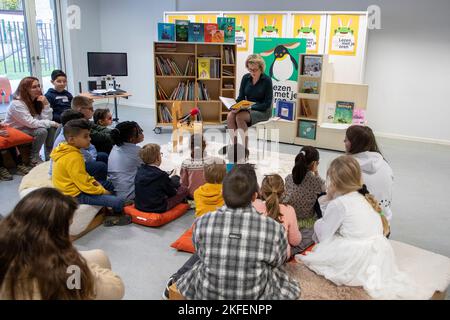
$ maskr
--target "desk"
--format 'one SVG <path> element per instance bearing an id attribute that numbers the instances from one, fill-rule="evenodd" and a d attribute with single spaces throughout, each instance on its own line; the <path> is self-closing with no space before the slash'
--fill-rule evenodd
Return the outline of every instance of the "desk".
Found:
<path id="1" fill-rule="evenodd" d="M 131 96 L 133 96 L 129 93 L 125 93 L 113 95 L 94 95 L 88 92 L 85 92 L 80 94 L 82 96 L 87 97 L 95 101 L 96 100 L 110 99 L 113 98 L 114 100 L 114 116 L 113 121 L 117 122 L 118 121 L 119 121 L 117 106 L 118 106 L 117 99 L 120 98 L 127 98 Z"/>

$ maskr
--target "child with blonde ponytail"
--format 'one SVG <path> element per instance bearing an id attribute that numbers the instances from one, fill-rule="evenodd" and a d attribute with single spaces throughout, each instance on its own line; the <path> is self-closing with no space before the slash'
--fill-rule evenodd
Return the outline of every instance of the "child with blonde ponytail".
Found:
<path id="1" fill-rule="evenodd" d="M 360 166 L 352 156 L 340 156 L 331 163 L 327 173 L 328 184 L 327 195 L 319 199 L 323 213 L 323 217 L 315 222 L 314 229 L 319 243 L 314 247 L 313 251 L 305 256 L 298 255 L 295 257 L 302 261 L 312 270 L 338 285 L 361 286 L 375 299 L 406 299 L 414 297 L 414 282 L 403 273 L 398 270 L 393 250 L 389 241 L 385 236 L 389 231 L 389 226 L 376 199 L 371 195 L 363 184 Z"/>
<path id="2" fill-rule="evenodd" d="M 263 200 L 258 199 L 253 202 L 253 205 L 256 210 L 264 215 L 269 217 L 280 223 L 285 227 L 289 244 L 288 249 L 288 257 L 291 257 L 291 248 L 299 245 L 301 241 L 302 237 L 297 225 L 297 220 L 294 208 L 292 206 L 281 204 L 281 198 L 283 197 L 285 190 L 284 181 L 277 173 L 272 175 L 266 175 L 263 180 L 260 191 Z"/>

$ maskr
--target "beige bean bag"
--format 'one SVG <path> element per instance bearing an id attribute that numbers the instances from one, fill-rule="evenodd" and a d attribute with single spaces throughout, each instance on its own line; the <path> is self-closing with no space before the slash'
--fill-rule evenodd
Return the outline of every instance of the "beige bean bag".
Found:
<path id="1" fill-rule="evenodd" d="M 70 235 L 75 239 L 80 237 L 101 224 L 103 220 L 103 215 L 101 214 L 96 218 L 102 208 L 103 207 L 81 204 L 74 214 L 73 222 L 70 227 Z M 53 187 L 52 182 L 48 174 L 49 170 L 50 162 L 48 161 L 33 168 L 27 175 L 23 177 L 22 181 L 19 187 L 19 193 L 21 198 L 36 189 L 46 187 Z"/>

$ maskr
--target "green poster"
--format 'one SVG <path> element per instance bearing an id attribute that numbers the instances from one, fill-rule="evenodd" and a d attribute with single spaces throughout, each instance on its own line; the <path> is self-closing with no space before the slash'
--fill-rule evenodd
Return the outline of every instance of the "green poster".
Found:
<path id="1" fill-rule="evenodd" d="M 276 115 L 276 105 L 278 101 L 291 101 L 296 102 L 297 94 L 297 84 L 299 65 L 299 55 L 306 52 L 306 39 L 292 38 L 254 38 L 254 53 L 260 54 L 265 62 L 265 74 L 271 77 L 273 85 L 273 115 Z"/>
<path id="2" fill-rule="evenodd" d="M 299 54 L 306 52 L 306 39 L 290 38 L 254 38 L 254 53 L 257 53 L 261 55 L 265 61 L 266 67 L 265 73 L 270 76 L 274 80 L 282 82 L 290 80 L 293 81 L 297 81 L 299 64 Z"/>

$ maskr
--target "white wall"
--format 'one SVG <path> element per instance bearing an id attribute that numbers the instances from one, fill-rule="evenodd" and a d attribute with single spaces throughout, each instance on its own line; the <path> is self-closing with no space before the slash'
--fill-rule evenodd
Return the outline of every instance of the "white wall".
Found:
<path id="1" fill-rule="evenodd" d="M 87 91 L 88 72 L 87 71 L 87 51 L 101 51 L 99 11 L 99 5 L 98 1 L 80 0 L 67 0 L 62 2 L 63 33 L 66 64 L 66 72 L 68 76 L 68 87 L 69 91 L 75 94 L 79 93 L 79 87 L 78 83 L 81 82 L 83 91 Z M 75 29 L 69 30 L 66 25 L 67 15 L 66 17 L 67 7 L 72 5 L 76 5 L 80 7 L 81 19 L 80 29 Z"/>
<path id="2" fill-rule="evenodd" d="M 164 11 L 171 11 L 175 10 L 175 0 L 154 1 L 136 0 L 120 1 L 122 0 L 100 0 L 100 17 L 101 47 L 102 51 L 123 52 L 128 52 L 128 77 L 124 77 L 118 78 L 122 88 L 131 92 L 134 95 L 127 101 L 122 101 L 121 103 L 133 106 L 146 107 L 153 107 L 155 103 L 154 96 L 155 86 L 153 72 L 154 68 L 153 61 L 153 41 L 157 41 L 157 22 L 163 22 L 163 15 Z"/>
<path id="3" fill-rule="evenodd" d="M 304 0 L 284 0 L 270 1 L 248 0 L 211 0 L 207 1 L 195 0 L 177 0 L 177 11 L 212 11 L 216 10 L 231 11 L 274 11 L 278 10 L 333 11 L 365 11 L 369 5 L 375 4 L 381 7 L 381 30 L 373 30 L 369 31 L 365 81 L 369 86 L 368 117 L 370 125 L 379 136 L 404 137 L 420 140 L 440 142 L 450 144 L 450 101 L 448 92 L 450 88 L 450 20 L 447 16 L 450 12 L 450 0 L 432 0 L 428 1 L 416 0 L 346 0 L 336 1 L 318 0 L 314 1 Z"/>

